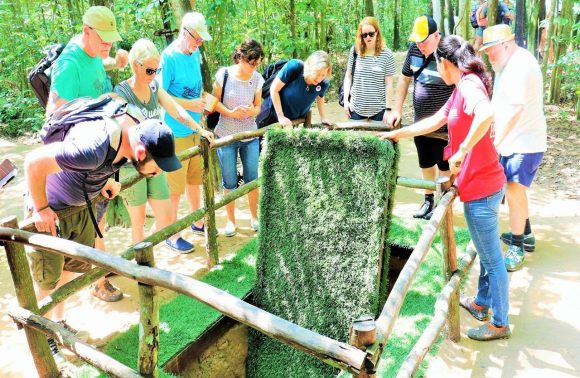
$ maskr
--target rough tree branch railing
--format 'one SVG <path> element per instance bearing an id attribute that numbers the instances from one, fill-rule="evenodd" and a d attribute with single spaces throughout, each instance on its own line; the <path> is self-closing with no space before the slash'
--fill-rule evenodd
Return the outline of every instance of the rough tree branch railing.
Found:
<path id="1" fill-rule="evenodd" d="M 457 293 L 462 279 L 469 270 L 476 256 L 477 252 L 473 249 L 468 248 L 466 253 L 458 263 L 458 268 L 453 274 L 450 280 L 444 287 L 435 304 L 435 312 L 433 318 L 407 357 L 397 374 L 397 378 L 413 377 L 423 359 L 434 344 L 445 325 L 448 318 L 452 296 Z"/>
<path id="2" fill-rule="evenodd" d="M 378 362 L 383 349 L 393 329 L 395 322 L 399 316 L 402 305 L 419 268 L 426 256 L 436 235 L 437 231 L 452 203 L 457 193 L 455 188 L 451 187 L 441 198 L 434 210 L 431 218 L 425 227 L 423 232 L 417 244 L 399 275 L 376 322 L 376 341 L 367 348 L 367 359 L 372 366 L 376 366 Z"/>
<path id="3" fill-rule="evenodd" d="M 326 363 L 341 369 L 357 374 L 364 368 L 365 358 L 365 353 L 354 347 L 308 330 L 247 303 L 224 291 L 202 282 L 183 275 L 151 267 L 137 265 L 118 256 L 113 256 L 92 248 L 67 240 L 60 239 L 56 237 L 8 228 L 0 227 L 0 239 L 13 243 L 24 244 L 36 248 L 59 254 L 96 265 L 104 269 L 148 285 L 163 287 L 193 298 L 217 310 L 226 315 L 267 335 L 275 338 L 293 347 L 313 355 Z"/>

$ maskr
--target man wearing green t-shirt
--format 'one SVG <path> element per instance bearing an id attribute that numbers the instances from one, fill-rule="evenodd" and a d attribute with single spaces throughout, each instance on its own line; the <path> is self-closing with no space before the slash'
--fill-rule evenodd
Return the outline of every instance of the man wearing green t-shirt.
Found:
<path id="1" fill-rule="evenodd" d="M 80 97 L 90 97 L 95 98 L 112 91 L 112 85 L 106 74 L 106 70 L 124 68 L 128 62 L 128 53 L 120 48 L 117 52 L 115 58 L 109 57 L 112 44 L 122 39 L 117 31 L 115 16 L 109 9 L 103 6 L 94 6 L 87 9 L 83 17 L 83 26 L 81 34 L 76 36 L 71 39 L 53 66 L 51 76 L 51 86 L 46 111 L 47 117 L 67 102 Z M 123 293 L 103 277 L 96 282 L 91 291 L 97 298 L 109 302 L 114 302 L 122 299 Z M 96 237 L 95 242 L 95 248 L 105 250 L 104 239 Z M 106 208 L 106 202 L 98 205 L 98 213 L 102 214 Z M 104 215 L 99 225 L 102 231 L 104 227 Z"/>

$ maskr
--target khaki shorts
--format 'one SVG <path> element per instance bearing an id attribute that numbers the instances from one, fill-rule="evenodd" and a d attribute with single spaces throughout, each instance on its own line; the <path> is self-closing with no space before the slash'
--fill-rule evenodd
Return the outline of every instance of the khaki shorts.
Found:
<path id="1" fill-rule="evenodd" d="M 92 264 L 77 260 L 58 254 L 42 250 L 34 250 L 28 253 L 31 264 L 32 275 L 39 288 L 43 290 L 51 290 L 56 287 L 60 279 L 63 270 L 70 272 L 83 273 L 91 269 Z M 95 239 L 95 230 L 87 208 L 80 212 L 69 217 L 65 218 L 59 220 L 60 234 L 61 238 L 74 241 L 87 246 L 93 247 Z"/>
<path id="2" fill-rule="evenodd" d="M 191 158 L 191 159 L 182 161 L 182 168 L 173 172 L 167 173 L 167 181 L 171 195 L 180 195 L 184 194 L 186 185 L 203 185 L 202 174 L 203 162 L 200 154 Z M 200 145 L 200 138 L 198 133 L 195 133 L 190 136 L 184 137 L 175 137 L 175 146 L 176 154 L 187 149 Z"/>

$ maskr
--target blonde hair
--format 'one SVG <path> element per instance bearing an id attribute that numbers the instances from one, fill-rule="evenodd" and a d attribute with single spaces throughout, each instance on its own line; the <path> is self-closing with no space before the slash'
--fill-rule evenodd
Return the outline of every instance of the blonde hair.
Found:
<path id="1" fill-rule="evenodd" d="M 141 38 L 134 43 L 128 55 L 129 62 L 133 70 L 133 64 L 136 60 L 140 63 L 144 60 L 151 58 L 155 58 L 160 56 L 159 52 L 153 42 L 145 38 Z"/>
<path id="2" fill-rule="evenodd" d="M 381 32 L 378 21 L 375 17 L 368 16 L 362 19 L 358 26 L 355 44 L 357 53 L 359 55 L 364 55 L 366 51 L 366 45 L 362 37 L 362 29 L 365 24 L 371 26 L 375 29 L 376 35 L 376 41 L 374 55 L 377 56 L 381 54 L 384 45 Z"/>
<path id="3" fill-rule="evenodd" d="M 329 55 L 325 51 L 319 50 L 313 53 L 308 57 L 304 63 L 304 78 L 311 78 L 315 77 L 323 70 L 328 69 L 327 77 L 331 74 L 332 66 Z"/>

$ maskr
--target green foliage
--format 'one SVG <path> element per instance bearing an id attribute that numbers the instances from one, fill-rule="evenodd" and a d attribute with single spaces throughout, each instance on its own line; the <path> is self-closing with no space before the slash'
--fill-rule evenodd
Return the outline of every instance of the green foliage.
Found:
<path id="1" fill-rule="evenodd" d="M 268 132 L 266 153 L 262 161 L 263 186 L 261 191 L 260 208 L 262 230 L 260 234 L 256 286 L 254 290 L 254 301 L 257 306 L 301 326 L 345 343 L 351 321 L 365 314 L 378 316 L 380 300 L 379 295 L 380 285 L 388 278 L 378 268 L 388 266 L 389 248 L 383 248 L 390 222 L 389 199 L 393 197 L 397 171 L 396 164 L 398 152 L 392 143 L 367 134 L 300 129 L 291 131 L 273 130 Z M 250 332 L 248 366 L 248 377 L 320 377 L 337 375 L 335 369 L 312 357 L 256 332 Z"/>
<path id="2" fill-rule="evenodd" d="M 158 356 L 159 366 L 162 366 L 194 340 L 198 338 L 204 331 L 221 317 L 221 313 L 189 297 L 179 294 L 174 300 L 160 306 L 159 356 Z M 257 244 L 255 238 L 239 250 L 233 259 L 224 262 L 205 275 L 201 281 L 226 291 L 239 298 L 245 297 L 253 287 L 256 275 L 255 266 Z M 139 327 L 135 325 L 111 341 L 105 349 L 106 353 L 129 367 L 136 368 L 139 331 Z M 160 369 L 160 378 L 169 376 Z"/>

